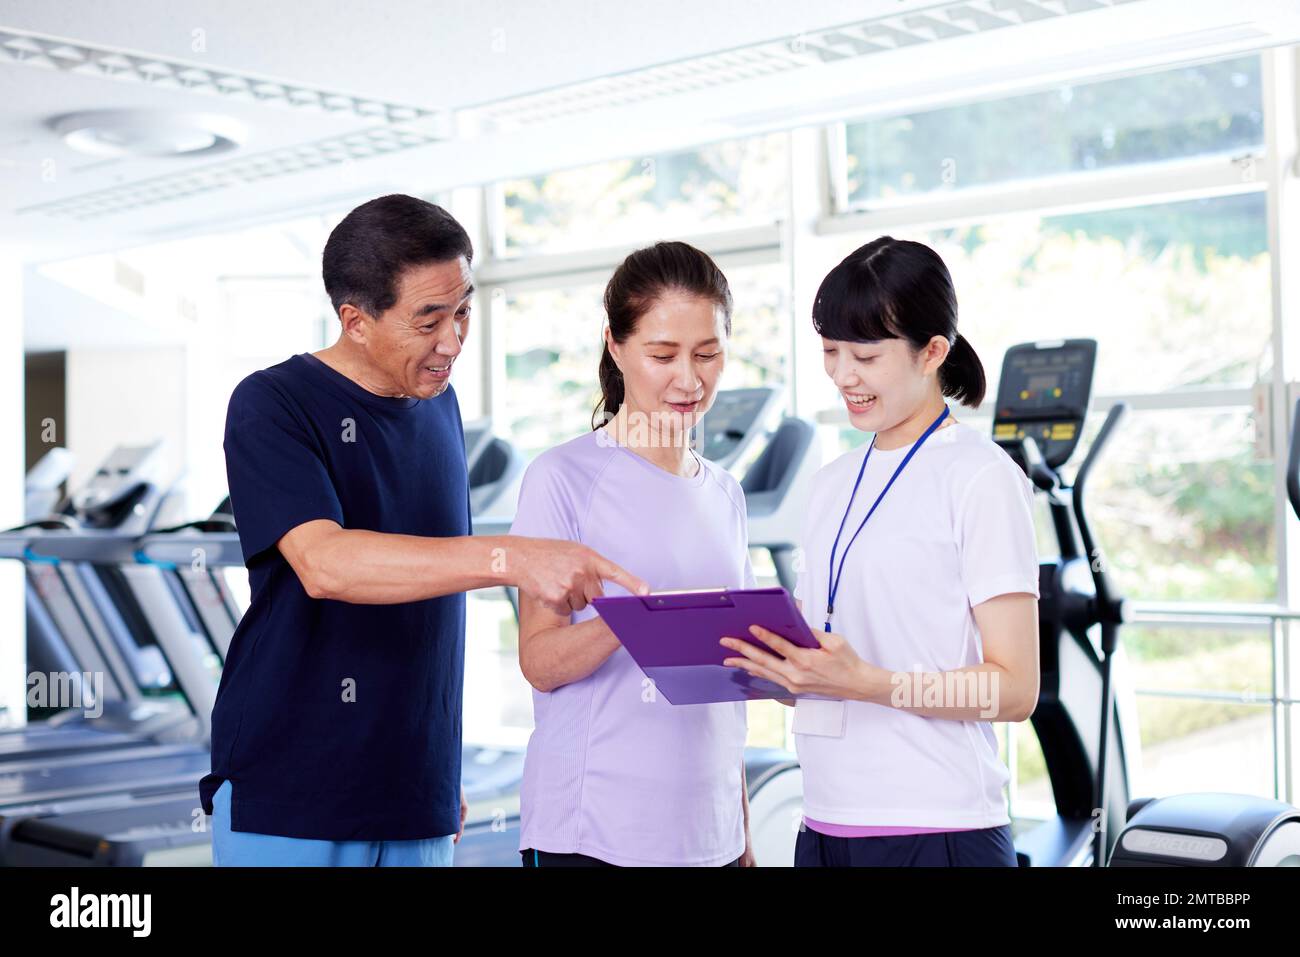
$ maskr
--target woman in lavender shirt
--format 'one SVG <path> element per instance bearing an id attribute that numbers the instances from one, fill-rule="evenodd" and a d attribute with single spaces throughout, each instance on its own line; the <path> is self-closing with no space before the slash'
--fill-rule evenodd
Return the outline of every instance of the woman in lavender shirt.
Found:
<path id="1" fill-rule="evenodd" d="M 684 243 L 660 243 L 629 255 L 612 276 L 603 295 L 608 324 L 599 375 L 603 398 L 596 411 L 604 425 L 539 455 L 525 474 L 512 534 L 580 541 L 640 575 L 655 591 L 720 587 L 753 587 L 743 493 L 732 476 L 690 449 L 689 431 L 710 408 L 724 367 L 732 301 L 726 278 L 706 254 Z M 747 720 L 743 702 L 674 706 L 663 699 L 591 607 L 562 617 L 521 595 L 520 667 L 534 689 L 535 728 L 528 745 L 521 798 L 521 852 L 525 866 L 750 866 L 755 862 L 750 848 L 743 759 Z"/>

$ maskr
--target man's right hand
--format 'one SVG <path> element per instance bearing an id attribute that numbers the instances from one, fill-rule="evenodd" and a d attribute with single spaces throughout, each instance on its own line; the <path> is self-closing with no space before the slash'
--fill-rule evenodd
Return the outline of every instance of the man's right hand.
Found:
<path id="1" fill-rule="evenodd" d="M 613 581 L 634 594 L 649 594 L 650 588 L 646 583 L 588 547 L 572 541 L 509 536 L 506 577 L 518 588 L 558 614 L 566 616 L 587 606 L 593 598 L 604 595 L 603 581 Z"/>

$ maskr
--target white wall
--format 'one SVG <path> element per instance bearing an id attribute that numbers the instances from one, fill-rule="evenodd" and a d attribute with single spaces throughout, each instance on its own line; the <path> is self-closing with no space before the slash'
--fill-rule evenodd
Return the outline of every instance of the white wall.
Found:
<path id="1" fill-rule="evenodd" d="M 23 521 L 24 431 L 23 426 L 23 379 L 22 268 L 17 249 L 0 247 L 0 527 L 10 527 Z M 25 723 L 26 655 L 25 643 L 24 578 L 22 566 L 17 562 L 0 562 L 0 705 L 8 709 L 0 713 L 0 725 Z"/>
<path id="2" fill-rule="evenodd" d="M 158 478 L 168 484 L 181 474 L 185 461 L 187 403 L 184 347 L 160 347 L 132 349 L 69 349 L 67 353 L 66 380 L 67 385 L 66 424 L 60 424 L 66 431 L 67 446 L 77 459 L 69 484 L 74 488 L 83 485 L 110 452 L 119 445 L 147 445 L 160 438 L 164 440 Z"/>
<path id="3" fill-rule="evenodd" d="M 209 513 L 228 492 L 223 447 L 225 417 L 231 392 L 242 379 L 253 372 L 281 362 L 298 353 L 317 351 L 337 337 L 337 321 L 329 317 L 329 304 L 318 277 L 222 278 L 210 303 L 204 300 L 189 347 L 185 372 L 187 411 L 185 446 L 188 466 L 186 489 L 191 519 Z"/>

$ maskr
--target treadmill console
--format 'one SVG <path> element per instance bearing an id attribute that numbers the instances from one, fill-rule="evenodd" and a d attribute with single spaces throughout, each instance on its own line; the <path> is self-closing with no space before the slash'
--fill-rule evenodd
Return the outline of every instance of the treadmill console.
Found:
<path id="1" fill-rule="evenodd" d="M 161 441 L 148 446 L 120 446 L 115 448 L 82 489 L 74 493 L 66 513 L 75 516 L 87 527 L 104 528 L 120 526 L 134 507 L 157 489 L 150 480 L 150 474 L 161 446 Z"/>
<path id="2" fill-rule="evenodd" d="M 1016 345 L 1005 354 L 994 417 L 993 438 L 1024 468 L 1021 441 L 1030 437 L 1035 441 L 1047 466 L 1054 470 L 1065 464 L 1073 453 L 1080 439 L 1090 400 L 1097 345 L 1092 339 L 1073 339 Z"/>
<path id="3" fill-rule="evenodd" d="M 726 468 L 734 464 L 752 442 L 764 433 L 765 425 L 773 408 L 780 400 L 780 390 L 773 388 L 747 388 L 717 392 L 712 406 L 696 428 L 695 447 L 700 455 Z"/>

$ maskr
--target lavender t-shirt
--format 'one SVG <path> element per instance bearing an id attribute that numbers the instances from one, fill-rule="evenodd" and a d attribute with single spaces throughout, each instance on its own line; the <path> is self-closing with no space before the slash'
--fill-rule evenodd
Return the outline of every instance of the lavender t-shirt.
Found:
<path id="1" fill-rule="evenodd" d="M 661 696 L 621 646 L 589 676 L 548 692 L 533 691 L 535 726 L 527 750 L 522 788 L 520 849 L 583 854 L 617 865 L 721 866 L 744 853 L 741 787 L 747 712 L 743 703 L 672 706 Z M 525 473 L 512 534 L 580 541 L 646 581 L 654 591 L 755 586 L 748 553 L 745 501 L 737 481 L 724 470 L 703 458 L 697 476 L 675 476 L 621 446 L 599 429 L 540 454 Z M 596 616 L 591 607 L 570 616 L 573 624 Z M 606 582 L 606 595 L 628 594 L 622 587 Z"/>

